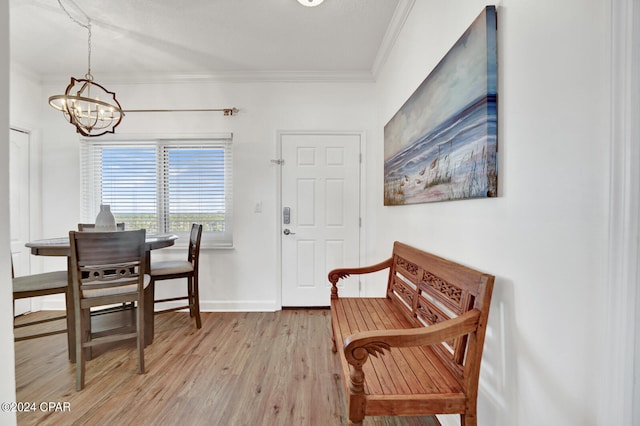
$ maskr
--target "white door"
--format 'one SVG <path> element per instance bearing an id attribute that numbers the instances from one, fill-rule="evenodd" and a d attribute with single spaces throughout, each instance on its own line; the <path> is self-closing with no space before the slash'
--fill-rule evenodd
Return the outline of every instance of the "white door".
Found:
<path id="1" fill-rule="evenodd" d="M 9 161 L 10 177 L 10 225 L 11 253 L 14 270 L 16 276 L 26 275 L 30 273 L 30 250 L 24 246 L 29 241 L 30 227 L 30 154 L 29 134 L 11 128 L 10 135 Z M 15 302 L 15 316 L 31 310 L 30 299 L 20 299 Z"/>
<path id="2" fill-rule="evenodd" d="M 280 135 L 282 160 L 281 191 L 282 305 L 286 307 L 325 306 L 330 305 L 330 285 L 327 278 L 328 272 L 335 267 L 359 266 L 360 211 L 360 134 L 295 134 Z M 359 294 L 357 276 L 339 293 L 346 296 Z"/>

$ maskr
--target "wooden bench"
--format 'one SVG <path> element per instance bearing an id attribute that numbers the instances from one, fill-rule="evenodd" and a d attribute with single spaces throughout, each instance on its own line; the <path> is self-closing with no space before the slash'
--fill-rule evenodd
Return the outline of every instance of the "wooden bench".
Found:
<path id="1" fill-rule="evenodd" d="M 348 409 L 349 424 L 360 425 L 365 416 L 459 414 L 463 426 L 477 425 L 476 406 L 480 366 L 494 277 L 474 270 L 401 243 L 395 242 L 392 257 L 378 264 L 366 267 L 335 269 L 328 274 L 331 285 L 331 312 L 333 335 L 333 351 L 337 352 L 336 343 L 343 347 L 339 354 Z M 338 298 L 338 280 L 353 274 L 363 274 L 389 269 L 386 298 Z"/>

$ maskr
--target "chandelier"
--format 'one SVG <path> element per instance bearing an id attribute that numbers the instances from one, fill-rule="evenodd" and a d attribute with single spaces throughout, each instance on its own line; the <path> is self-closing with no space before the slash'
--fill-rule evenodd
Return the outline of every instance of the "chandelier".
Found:
<path id="1" fill-rule="evenodd" d="M 174 109 L 137 109 L 123 110 L 114 93 L 94 81 L 91 73 L 92 33 L 91 20 L 86 13 L 79 8 L 73 1 L 69 0 L 84 17 L 87 23 L 83 23 L 74 18 L 62 4 L 62 0 L 58 0 L 59 6 L 73 22 L 88 30 L 88 70 L 83 79 L 71 78 L 64 94 L 49 97 L 49 104 L 57 110 L 62 112 L 66 120 L 75 126 L 77 132 L 86 137 L 93 137 L 115 132 L 115 128 L 119 125 L 125 113 L 162 113 L 185 112 L 223 112 L 224 116 L 232 116 L 238 112 L 238 108 Z M 304 0 L 309 3 L 320 3 L 324 0 Z"/>
<path id="2" fill-rule="evenodd" d="M 310 7 L 314 7 L 319 5 L 325 0 L 298 0 L 299 3 L 305 6 Z"/>
<path id="3" fill-rule="evenodd" d="M 87 137 L 101 136 L 107 133 L 114 133 L 114 129 L 118 126 L 124 114 L 114 92 L 109 91 L 101 85 L 93 81 L 93 77 L 91 73 L 91 19 L 85 15 L 88 24 L 83 24 L 72 17 L 59 0 L 58 1 L 60 6 L 70 19 L 88 30 L 88 70 L 83 79 L 72 78 L 63 95 L 56 95 L 49 97 L 49 104 L 54 108 L 62 112 L 66 120 L 75 126 L 78 133 Z"/>

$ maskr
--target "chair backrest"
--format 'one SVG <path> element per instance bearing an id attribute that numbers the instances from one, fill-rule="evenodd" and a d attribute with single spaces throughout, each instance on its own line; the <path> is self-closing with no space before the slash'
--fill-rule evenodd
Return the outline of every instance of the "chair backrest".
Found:
<path id="1" fill-rule="evenodd" d="M 192 224 L 190 235 L 189 247 L 188 252 L 188 261 L 193 264 L 194 272 L 198 270 L 199 255 L 200 249 L 202 232 L 203 226 L 200 224 Z"/>
<path id="2" fill-rule="evenodd" d="M 144 273 L 146 269 L 145 242 L 146 230 L 116 232 L 79 232 L 73 231 L 69 232 L 74 300 L 83 299 L 89 295 L 93 298 L 101 297 L 101 304 L 123 302 L 123 294 L 131 294 L 131 300 L 135 300 L 135 295 L 143 290 L 144 280 Z"/>
<path id="3" fill-rule="evenodd" d="M 78 231 L 94 231 L 95 229 L 95 224 L 85 223 L 78 223 Z M 121 222 L 116 224 L 116 227 L 118 231 L 124 231 L 125 229 L 125 222 Z"/>

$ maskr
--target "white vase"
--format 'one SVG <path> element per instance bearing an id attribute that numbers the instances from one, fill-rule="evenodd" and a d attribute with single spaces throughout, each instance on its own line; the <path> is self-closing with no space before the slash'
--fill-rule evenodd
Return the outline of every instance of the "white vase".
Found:
<path id="1" fill-rule="evenodd" d="M 97 216 L 95 220 L 95 231 L 116 231 L 116 222 L 114 217 L 110 210 L 110 205 L 100 204 L 100 211 Z"/>

